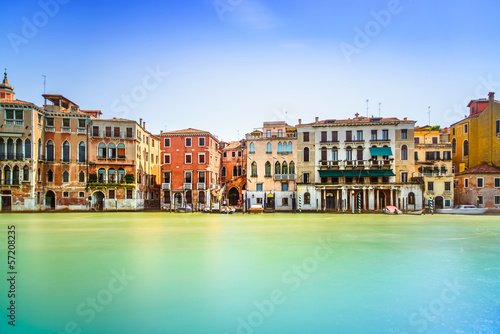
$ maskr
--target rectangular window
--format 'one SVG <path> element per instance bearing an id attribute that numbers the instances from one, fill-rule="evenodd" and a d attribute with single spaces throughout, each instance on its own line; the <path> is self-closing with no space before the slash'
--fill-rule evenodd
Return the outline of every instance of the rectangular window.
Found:
<path id="1" fill-rule="evenodd" d="M 133 197 L 133 190 L 129 189 L 127 189 L 126 194 L 126 199 L 132 199 Z"/>
<path id="2" fill-rule="evenodd" d="M 464 127 L 464 133 L 468 133 L 468 124 L 465 124 Z"/>
<path id="3" fill-rule="evenodd" d="M 406 183 L 408 182 L 408 172 L 402 172 L 401 175 L 401 182 Z"/>
<path id="4" fill-rule="evenodd" d="M 282 183 L 281 186 L 281 191 L 288 191 L 288 183 L 284 182 L 286 183 Z"/>
<path id="5" fill-rule="evenodd" d="M 414 137 L 414 142 L 415 144 L 419 144 L 420 142 L 420 137 Z"/>
<path id="6" fill-rule="evenodd" d="M 263 183 L 257 183 L 256 186 L 256 191 L 263 191 Z"/>
<path id="7" fill-rule="evenodd" d="M 363 132 L 362 130 L 358 130 L 357 133 L 357 141 L 363 141 Z"/>
<path id="8" fill-rule="evenodd" d="M 120 136 L 120 127 L 114 127 L 114 136 L 115 138 L 119 138 Z"/>
<path id="9" fill-rule="evenodd" d="M 403 140 L 408 139 L 407 136 L 407 129 L 402 129 L 401 132 L 401 139 Z"/>
<path id="10" fill-rule="evenodd" d="M 126 130 L 126 137 L 128 138 L 132 138 L 133 136 L 133 128 L 129 127 L 127 127 Z"/>
<path id="11" fill-rule="evenodd" d="M 447 199 L 445 201 L 445 207 L 450 207 L 451 205 L 451 200 Z"/>
<path id="12" fill-rule="evenodd" d="M 256 200 L 257 204 L 262 204 L 263 203 L 263 199 L 261 198 L 257 198 Z"/>
<path id="13" fill-rule="evenodd" d="M 205 145 L 205 138 L 203 137 L 199 137 L 198 140 L 198 146 L 200 147 L 204 147 Z"/>
<path id="14" fill-rule="evenodd" d="M 377 141 L 377 130 L 371 130 L 371 141 Z"/>
<path id="15" fill-rule="evenodd" d="M 188 138 L 185 138 L 185 147 L 191 147 L 192 145 L 192 139 L 190 137 L 186 137 Z"/>
<path id="16" fill-rule="evenodd" d="M 309 142 L 309 132 L 303 132 L 303 141 L 305 142 Z"/>
<path id="17" fill-rule="evenodd" d="M 115 199 L 115 191 L 114 189 L 110 189 L 109 192 L 109 199 Z"/>
<path id="18" fill-rule="evenodd" d="M 95 137 L 99 136 L 99 126 L 93 126 L 92 129 L 92 136 L 97 136 Z"/>
<path id="19" fill-rule="evenodd" d="M 62 121 L 62 127 L 70 127 L 70 119 L 66 118 L 63 118 Z"/>
<path id="20" fill-rule="evenodd" d="M 382 130 L 382 140 L 384 141 L 388 141 L 389 139 L 388 132 L 390 131 L 386 130 Z"/>
<path id="21" fill-rule="evenodd" d="M 166 147 L 170 147 L 170 138 L 165 138 L 164 141 L 164 146 Z"/>
<path id="22" fill-rule="evenodd" d="M 483 196 L 479 196 L 478 195 L 477 200 L 478 205 L 482 205 L 484 204 L 484 200 Z"/>
<path id="23" fill-rule="evenodd" d="M 185 156 L 185 164 L 191 164 L 192 162 L 192 154 L 190 153 L 186 153 Z"/>
<path id="24" fill-rule="evenodd" d="M 240 151 L 238 151 L 238 157 L 241 157 L 242 156 L 242 152 Z"/>
<path id="25" fill-rule="evenodd" d="M 112 128 L 110 127 L 106 127 L 105 130 L 105 136 L 107 137 L 111 137 L 112 135 Z"/>
<path id="26" fill-rule="evenodd" d="M 326 131 L 322 131 L 321 134 L 321 142 L 327 142 L 327 133 Z"/>
<path id="27" fill-rule="evenodd" d="M 332 141 L 334 142 L 338 142 L 338 131 L 332 131 Z"/>
<path id="28" fill-rule="evenodd" d="M 49 126 L 54 126 L 54 118 L 50 117 L 47 117 L 46 120 L 46 125 Z"/>
<path id="29" fill-rule="evenodd" d="M 464 181 L 464 187 L 467 188 L 469 187 L 469 179 L 465 178 Z"/>
<path id="30" fill-rule="evenodd" d="M 445 191 L 451 191 L 451 182 L 447 181 L 449 182 L 445 182 Z"/>
<path id="31" fill-rule="evenodd" d="M 432 144 L 438 144 L 438 137 L 432 137 Z"/>
<path id="32" fill-rule="evenodd" d="M 305 184 L 309 184 L 310 182 L 310 174 L 308 173 L 303 173 L 303 183 Z"/>
<path id="33" fill-rule="evenodd" d="M 169 172 L 163 172 L 163 183 L 168 183 L 166 184 L 170 183 L 171 177 L 171 173 Z"/>
<path id="34" fill-rule="evenodd" d="M 430 181 L 426 184 L 428 185 L 428 190 L 430 191 L 434 191 L 434 182 Z"/>
<path id="35" fill-rule="evenodd" d="M 352 142 L 352 131 L 346 131 L 346 141 L 350 142 L 351 140 Z"/>
<path id="36" fill-rule="evenodd" d="M 417 162 L 418 160 L 418 153 L 416 150 L 414 153 L 414 157 Z"/>
<path id="37" fill-rule="evenodd" d="M 282 206 L 288 206 L 288 198 L 284 197 L 283 199 L 282 197 Z"/>
<path id="38" fill-rule="evenodd" d="M 500 188 L 500 178 L 494 178 L 494 187 L 496 188 Z"/>
<path id="39" fill-rule="evenodd" d="M 170 154 L 165 154 L 164 157 L 164 164 L 170 164 L 171 162 L 170 158 Z"/>
<path id="40" fill-rule="evenodd" d="M 282 130 L 278 130 L 278 136 L 279 138 L 283 137 L 282 134 Z"/>
<path id="41" fill-rule="evenodd" d="M 266 134 L 267 138 L 270 138 L 271 136 L 271 130 L 266 130 Z"/>
<path id="42" fill-rule="evenodd" d="M 478 177 L 477 180 L 477 187 L 479 188 L 483 188 L 484 186 L 484 179 L 482 177 Z"/>
<path id="43" fill-rule="evenodd" d="M 234 150 L 232 153 L 232 157 L 235 157 L 236 156 Z"/>
<path id="44" fill-rule="evenodd" d="M 451 151 L 443 151 L 443 160 L 447 160 L 448 161 L 452 160 L 451 155 Z"/>
<path id="45" fill-rule="evenodd" d="M 205 183 L 205 171 L 199 171 L 198 174 L 198 183 Z"/>
<path id="46" fill-rule="evenodd" d="M 495 205 L 500 205 L 500 196 L 495 196 L 495 197 L 494 201 Z"/>
<path id="47" fill-rule="evenodd" d="M 500 134 L 500 120 L 497 120 L 496 123 L 496 133 L 499 134 Z"/>
<path id="48" fill-rule="evenodd" d="M 198 163 L 201 164 L 205 164 L 205 153 L 199 153 L 198 156 Z"/>
<path id="49" fill-rule="evenodd" d="M 185 174 L 185 180 L 184 180 L 185 182 L 183 183 L 192 183 L 192 172 L 190 171 L 186 171 Z"/>
<path id="50" fill-rule="evenodd" d="M 78 122 L 78 127 L 81 128 L 85 128 L 86 124 L 86 120 L 84 119 L 79 119 Z"/>

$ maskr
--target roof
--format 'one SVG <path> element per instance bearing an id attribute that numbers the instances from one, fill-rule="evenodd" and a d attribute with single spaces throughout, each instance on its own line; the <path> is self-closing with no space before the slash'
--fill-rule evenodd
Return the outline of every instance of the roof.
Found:
<path id="1" fill-rule="evenodd" d="M 232 141 L 231 143 L 230 141 L 226 147 L 225 146 L 223 150 L 228 150 L 235 149 L 241 146 L 241 142 L 239 141 Z"/>
<path id="2" fill-rule="evenodd" d="M 326 124 L 330 125 L 335 124 L 374 124 L 392 122 L 400 122 L 415 123 L 415 121 L 405 119 L 401 120 L 396 117 L 385 118 L 375 117 L 367 117 L 359 116 L 352 119 L 345 119 L 325 120 L 321 120 L 317 122 L 307 123 L 303 123 L 299 125 L 314 125 L 319 124 L 321 125 Z"/>
<path id="3" fill-rule="evenodd" d="M 161 135 L 178 134 L 191 134 L 195 133 L 204 134 L 210 134 L 210 132 L 208 131 L 200 130 L 192 128 L 186 128 L 188 129 L 174 130 L 175 131 L 162 132 Z"/>
<path id="4" fill-rule="evenodd" d="M 78 107 L 78 105 L 62 95 L 58 94 L 43 94 L 42 96 L 46 99 L 54 103 L 57 101 L 61 100 L 64 102 L 69 103 Z"/>
<path id="5" fill-rule="evenodd" d="M 20 100 L 1 99 L 0 98 L 0 103 L 11 104 L 21 104 L 34 105 L 33 103 Z"/>
<path id="6" fill-rule="evenodd" d="M 136 123 L 136 121 L 135 120 L 131 120 L 122 118 L 117 118 L 115 117 L 111 119 L 104 119 L 100 118 L 100 119 L 94 121 L 119 121 L 128 122 L 132 122 Z"/>
<path id="7" fill-rule="evenodd" d="M 481 164 L 468 169 L 461 173 L 462 174 L 500 174 L 500 168 L 493 165 L 490 165 L 486 163 Z"/>

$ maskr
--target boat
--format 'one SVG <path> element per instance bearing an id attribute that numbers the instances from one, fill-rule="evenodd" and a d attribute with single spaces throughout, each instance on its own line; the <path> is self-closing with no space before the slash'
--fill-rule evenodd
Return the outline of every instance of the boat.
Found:
<path id="1" fill-rule="evenodd" d="M 235 212 L 235 208 L 234 207 L 230 207 L 226 206 L 224 208 L 223 206 L 222 213 L 225 214 L 233 214 Z"/>
<path id="2" fill-rule="evenodd" d="M 192 212 L 192 209 L 190 205 L 186 205 L 188 206 L 182 206 L 177 208 L 178 211 L 183 212 Z"/>
<path id="3" fill-rule="evenodd" d="M 413 215 L 420 215 L 425 214 L 425 210 L 423 208 L 422 210 L 410 211 L 409 210 L 408 214 Z"/>
<path id="4" fill-rule="evenodd" d="M 436 213 L 445 214 L 453 214 L 472 215 L 479 215 L 484 214 L 487 210 L 487 208 L 479 208 L 474 205 L 458 205 L 453 208 L 449 209 L 438 209 L 437 208 Z"/>
<path id="5" fill-rule="evenodd" d="M 250 208 L 250 213 L 263 213 L 263 206 L 260 204 L 252 204 Z"/>
<path id="6" fill-rule="evenodd" d="M 386 214 L 402 214 L 402 211 L 397 208 L 398 207 L 392 206 L 386 206 L 382 211 Z"/>

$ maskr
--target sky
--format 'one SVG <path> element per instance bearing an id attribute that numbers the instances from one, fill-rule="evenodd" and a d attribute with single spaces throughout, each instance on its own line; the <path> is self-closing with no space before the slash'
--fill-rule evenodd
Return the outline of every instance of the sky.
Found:
<path id="1" fill-rule="evenodd" d="M 239 140 L 266 121 L 285 121 L 294 126 L 300 117 L 304 122 L 312 122 L 316 116 L 322 119 L 352 118 L 357 112 L 361 115 L 408 118 L 422 125 L 430 124 L 445 127 L 463 118 L 467 112 L 466 104 L 473 98 L 487 98 L 488 91 L 496 91 L 500 100 L 499 27 L 495 14 L 500 10 L 500 2 L 492 0 L 429 1 L 425 0 L 356 1 L 330 0 L 180 0 L 176 1 L 80 0 L 21 1 L 5 1 L 0 12 L 0 69 L 7 68 L 9 82 L 14 87 L 17 99 L 43 105 L 44 77 L 46 93 L 61 94 L 79 105 L 81 109 L 100 109 L 104 118 L 119 117 L 146 121 L 146 129 L 153 133 L 182 129 L 190 127 L 210 131 L 224 141 Z"/>

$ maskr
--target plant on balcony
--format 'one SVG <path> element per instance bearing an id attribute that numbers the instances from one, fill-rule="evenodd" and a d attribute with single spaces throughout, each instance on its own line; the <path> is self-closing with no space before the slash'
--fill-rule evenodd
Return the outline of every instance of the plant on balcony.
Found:
<path id="1" fill-rule="evenodd" d="M 286 129 L 286 132 L 297 132 L 297 129 Z"/>
<path id="2" fill-rule="evenodd" d="M 251 134 L 254 135 L 259 135 L 263 132 L 257 131 L 252 131 Z"/>
<path id="3" fill-rule="evenodd" d="M 125 180 L 127 184 L 131 184 L 135 183 L 135 174 L 126 174 L 125 176 Z"/>
<path id="4" fill-rule="evenodd" d="M 135 186 L 135 184 L 129 184 L 111 183 L 101 183 L 93 182 L 95 183 L 88 182 L 90 183 L 87 183 L 86 189 L 91 188 L 100 188 L 115 187 L 119 187 L 134 188 Z"/>

